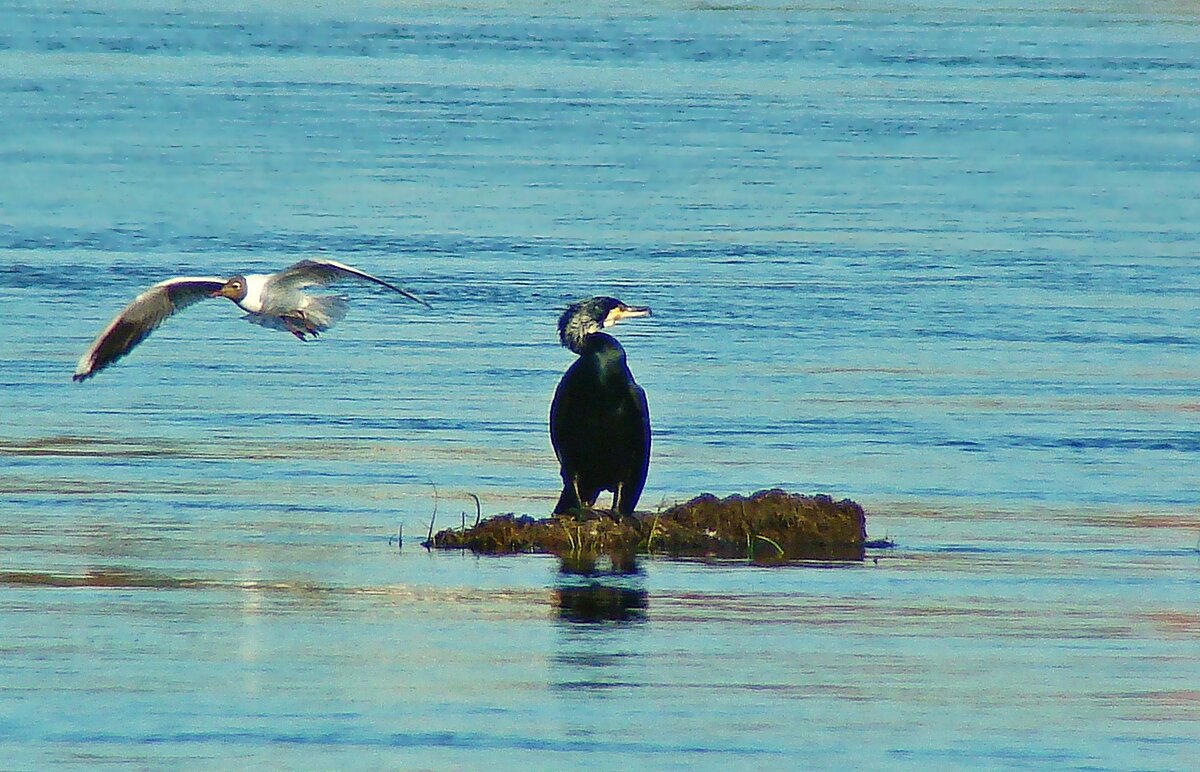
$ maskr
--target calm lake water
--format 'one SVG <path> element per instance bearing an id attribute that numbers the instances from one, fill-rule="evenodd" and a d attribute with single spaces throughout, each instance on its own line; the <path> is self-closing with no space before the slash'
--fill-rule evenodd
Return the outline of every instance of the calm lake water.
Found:
<path id="1" fill-rule="evenodd" d="M 181 13 L 161 0 L 0 4 L 0 769 L 127 768 L 832 767 L 1193 768 L 1200 755 L 1200 320 L 1196 223 L 1200 218 L 1200 16 L 1189 3 L 860 3 L 567 5 L 219 2 Z M 652 306 L 656 315 L 617 328 L 654 415 L 655 450 L 642 507 L 770 487 L 853 498 L 867 507 L 869 535 L 898 543 L 855 565 L 756 566 L 644 560 L 635 574 L 593 580 L 562 574 L 554 558 L 428 554 L 416 546 L 435 514 L 438 528 L 491 512 L 548 513 L 559 482 L 545 427 L 550 395 L 572 356 L 556 344 L 555 319 L 567 302 L 596 293 Z M 350 317 L 313 344 L 243 323 L 228 302 L 202 303 L 173 319 L 125 360 L 83 385 L 69 381 L 77 357 L 113 314 L 146 285 L 171 276 L 269 270 L 318 254 L 351 263 L 421 293 L 433 310 L 354 285 Z"/>

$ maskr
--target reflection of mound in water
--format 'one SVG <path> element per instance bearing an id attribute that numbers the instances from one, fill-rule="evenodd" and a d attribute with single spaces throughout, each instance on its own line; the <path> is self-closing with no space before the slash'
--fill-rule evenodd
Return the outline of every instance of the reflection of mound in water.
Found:
<path id="1" fill-rule="evenodd" d="M 591 578 L 604 577 L 629 577 L 642 575 L 643 571 L 634 554 L 625 552 L 618 552 L 603 554 L 592 552 L 572 552 L 560 556 L 560 577 L 578 576 Z"/>
<path id="2" fill-rule="evenodd" d="M 859 505 L 849 500 L 835 501 L 829 496 L 792 494 L 776 489 L 756 493 L 748 497 L 735 495 L 720 499 L 708 493 L 655 514 L 615 519 L 584 511 L 583 519 L 569 515 L 536 520 L 527 516 L 500 515 L 481 522 L 471 529 L 439 531 L 427 546 L 468 549 L 487 554 L 538 552 L 565 555 L 596 554 L 664 554 L 672 556 L 746 558 L 759 562 L 778 562 L 796 559 L 837 560 L 860 560 L 864 557 L 865 513 Z"/>

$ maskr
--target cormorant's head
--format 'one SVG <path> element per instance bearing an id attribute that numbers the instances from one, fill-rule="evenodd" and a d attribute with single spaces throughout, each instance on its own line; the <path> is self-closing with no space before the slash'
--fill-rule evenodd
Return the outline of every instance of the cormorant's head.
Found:
<path id="1" fill-rule="evenodd" d="M 584 340 L 588 335 L 612 326 L 622 319 L 648 316 L 652 313 L 650 308 L 630 306 L 615 298 L 604 296 L 598 296 L 570 305 L 559 319 L 558 327 L 561 344 L 577 353 L 582 353 Z"/>
<path id="2" fill-rule="evenodd" d="M 213 297 L 225 297 L 239 304 L 246 297 L 247 291 L 247 283 L 244 276 L 238 275 L 227 280 L 223 286 L 212 294 Z"/>

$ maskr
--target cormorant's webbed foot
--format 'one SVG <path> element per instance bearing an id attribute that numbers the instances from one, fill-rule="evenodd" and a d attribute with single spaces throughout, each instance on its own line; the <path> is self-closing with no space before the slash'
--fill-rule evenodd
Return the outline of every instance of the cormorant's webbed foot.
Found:
<path id="1" fill-rule="evenodd" d="M 619 524 L 636 527 L 640 526 L 641 521 L 633 512 L 622 512 L 614 508 L 607 513 L 613 520 Z"/>

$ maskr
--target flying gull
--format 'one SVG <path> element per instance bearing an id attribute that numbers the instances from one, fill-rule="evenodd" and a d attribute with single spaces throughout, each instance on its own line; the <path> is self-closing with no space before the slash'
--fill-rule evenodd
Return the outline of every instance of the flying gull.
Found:
<path id="1" fill-rule="evenodd" d="M 403 289 L 350 266 L 331 260 L 303 260 L 276 273 L 235 275 L 227 280 L 219 277 L 178 277 L 159 282 L 139 295 L 106 326 L 79 360 L 73 379 L 82 382 L 127 354 L 171 315 L 201 300 L 220 297 L 228 298 L 246 312 L 244 319 L 268 328 L 290 332 L 302 341 L 329 328 L 345 316 L 348 300 L 339 296 L 313 296 L 303 292 L 305 288 L 325 285 L 348 279 L 372 282 L 387 288 L 428 307 L 428 303 Z"/>

